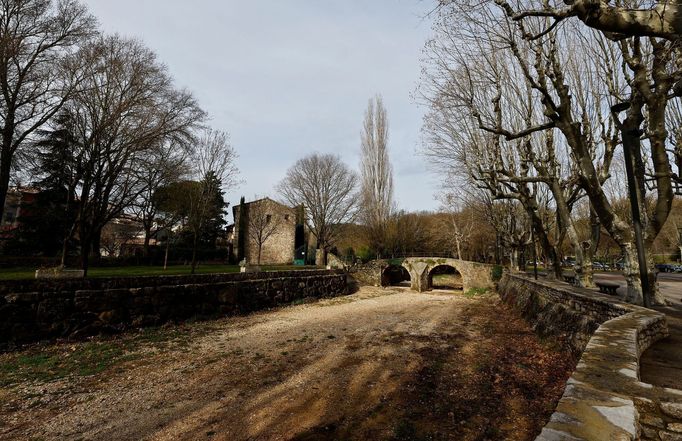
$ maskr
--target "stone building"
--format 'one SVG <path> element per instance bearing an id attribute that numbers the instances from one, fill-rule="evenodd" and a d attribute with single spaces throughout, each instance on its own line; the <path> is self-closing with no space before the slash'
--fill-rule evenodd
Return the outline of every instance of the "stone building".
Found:
<path id="1" fill-rule="evenodd" d="M 292 208 L 268 198 L 265 198 L 233 206 L 234 225 L 232 247 L 233 258 L 237 261 L 245 259 L 248 264 L 258 264 L 259 243 L 260 245 L 260 264 L 266 265 L 289 264 L 300 261 L 297 250 L 305 249 L 302 231 L 303 231 L 301 209 Z"/>

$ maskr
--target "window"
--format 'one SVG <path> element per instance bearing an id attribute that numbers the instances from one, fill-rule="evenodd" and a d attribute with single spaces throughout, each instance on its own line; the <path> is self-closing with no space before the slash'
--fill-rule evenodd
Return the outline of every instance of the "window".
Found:
<path id="1" fill-rule="evenodd" d="M 269 214 L 267 215 L 266 216 L 266 223 L 270 223 L 271 221 L 272 216 Z"/>

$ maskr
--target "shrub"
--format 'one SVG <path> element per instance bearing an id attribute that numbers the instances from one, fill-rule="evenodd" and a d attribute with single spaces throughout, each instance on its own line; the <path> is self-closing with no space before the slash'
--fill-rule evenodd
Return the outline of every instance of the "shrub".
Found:
<path id="1" fill-rule="evenodd" d="M 503 267 L 500 265 L 494 265 L 491 272 L 491 276 L 492 280 L 496 282 L 500 280 L 503 274 Z"/>

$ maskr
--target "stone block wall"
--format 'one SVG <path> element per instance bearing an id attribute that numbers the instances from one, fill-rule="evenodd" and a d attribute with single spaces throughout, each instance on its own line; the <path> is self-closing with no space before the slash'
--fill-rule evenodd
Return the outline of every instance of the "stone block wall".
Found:
<path id="1" fill-rule="evenodd" d="M 283 272 L 194 276 L 176 276 L 90 280 L 81 280 L 81 286 L 72 283 L 37 284 L 42 290 L 31 291 L 3 292 L 0 296 L 0 349 L 18 344 L 59 337 L 80 337 L 105 332 L 117 332 L 129 327 L 149 326 L 196 317 L 212 317 L 247 313 L 289 303 L 298 299 L 330 297 L 346 294 L 347 289 L 346 274 L 336 271 L 293 271 Z"/>
<path id="2" fill-rule="evenodd" d="M 262 246 L 260 264 L 264 265 L 275 264 L 290 264 L 294 262 L 296 219 L 296 210 L 268 198 L 246 203 L 245 225 L 240 225 L 240 205 L 233 206 L 233 211 L 235 222 L 235 237 L 233 253 L 237 256 L 239 254 L 237 238 L 242 230 L 245 238 L 245 250 L 242 250 L 248 264 L 256 265 L 258 260 L 258 245 L 252 234 L 248 230 L 254 226 L 249 223 L 249 216 L 269 216 L 275 226 L 274 230 L 264 242 Z"/>
<path id="3" fill-rule="evenodd" d="M 382 274 L 384 270 L 388 265 L 387 261 L 383 260 L 372 260 L 366 263 L 352 267 L 350 271 L 351 276 L 359 283 L 363 285 L 374 286 L 382 286 Z"/>
<path id="4" fill-rule="evenodd" d="M 667 336 L 667 323 L 664 314 L 644 308 L 619 302 L 595 291 L 549 281 L 536 281 L 520 275 L 505 274 L 498 286 L 500 296 L 519 311 L 540 333 L 562 337 L 580 354 L 580 360 L 570 379 L 553 415 L 536 440 L 542 441 L 557 440 L 682 440 L 681 432 L 676 432 L 677 427 L 682 429 L 682 391 L 658 387 L 641 382 L 639 375 L 639 360 L 642 353 L 656 341 Z M 575 325 L 573 330 L 570 325 L 572 321 Z"/>
<path id="5" fill-rule="evenodd" d="M 498 284 L 498 293 L 505 302 L 513 306 L 533 327 L 536 333 L 542 337 L 551 337 L 558 340 L 567 345 L 577 357 L 582 353 L 592 335 L 603 322 L 623 315 L 627 311 L 605 300 L 578 293 L 569 285 L 563 286 L 505 273 Z"/>
<path id="6" fill-rule="evenodd" d="M 0 296 L 11 293 L 28 292 L 53 292 L 83 290 L 95 290 L 173 285 L 210 284 L 212 283 L 244 281 L 254 279 L 293 277 L 303 276 L 308 277 L 320 275 L 341 274 L 343 271 L 331 271 L 330 270 L 306 270 L 276 271 L 249 273 L 219 273 L 188 275 L 168 275 L 121 277 L 107 277 L 97 278 L 52 280 L 46 279 L 38 280 L 34 279 L 12 280 L 0 282 Z"/>

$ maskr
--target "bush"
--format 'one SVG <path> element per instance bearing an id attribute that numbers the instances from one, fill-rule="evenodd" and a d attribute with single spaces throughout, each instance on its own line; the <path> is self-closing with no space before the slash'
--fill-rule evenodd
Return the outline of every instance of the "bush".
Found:
<path id="1" fill-rule="evenodd" d="M 492 280 L 496 282 L 500 280 L 503 274 L 503 267 L 500 265 L 494 265 L 491 272 L 491 276 Z"/>
<path id="2" fill-rule="evenodd" d="M 368 247 L 364 246 L 363 246 L 358 249 L 356 253 L 356 257 L 363 263 L 365 263 L 376 258 L 376 252 Z"/>

